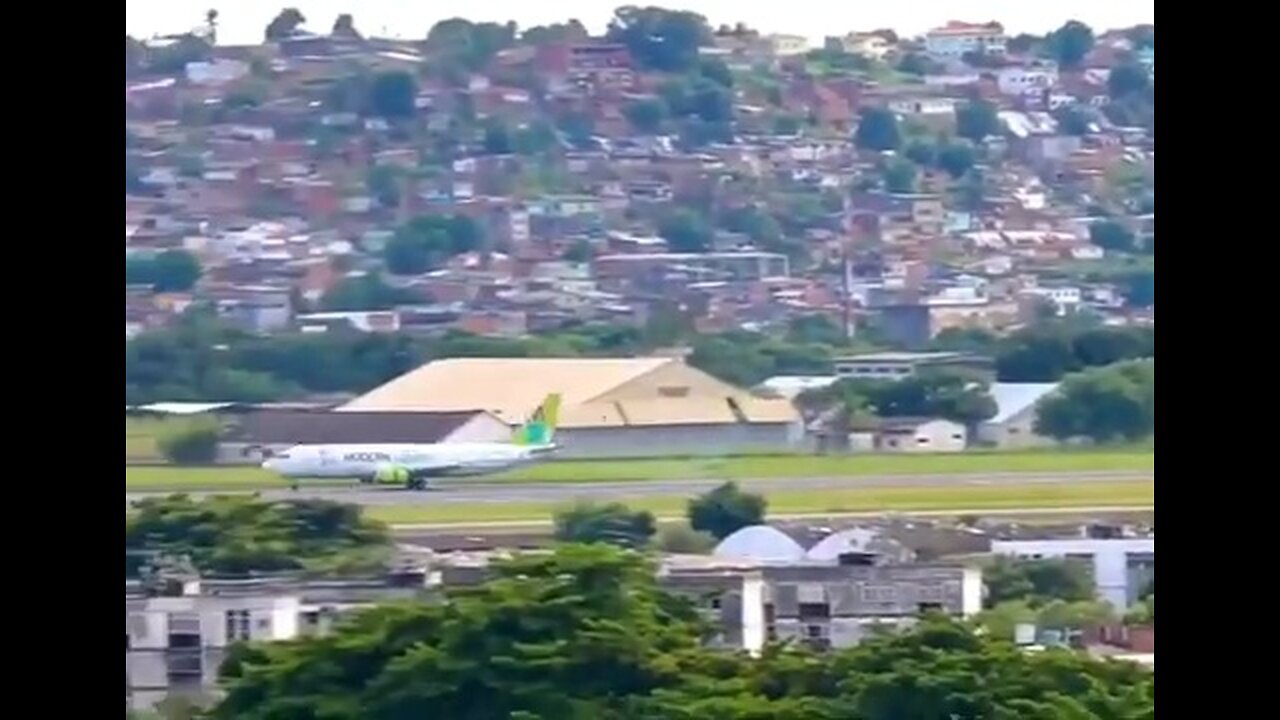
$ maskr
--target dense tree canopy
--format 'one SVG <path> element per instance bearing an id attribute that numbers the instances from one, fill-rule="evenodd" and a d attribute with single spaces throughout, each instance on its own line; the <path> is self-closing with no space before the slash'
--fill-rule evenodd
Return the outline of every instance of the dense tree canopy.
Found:
<path id="1" fill-rule="evenodd" d="M 885 151 L 897 149 L 901 142 L 901 136 L 896 115 L 886 108 L 870 107 L 861 111 L 857 128 L 855 132 L 854 141 L 858 148 L 875 151 Z"/>
<path id="2" fill-rule="evenodd" d="M 959 136 L 979 143 L 987 137 L 999 134 L 1001 128 L 997 113 L 997 109 L 992 103 L 980 100 L 975 100 L 956 107 L 956 131 Z"/>
<path id="3" fill-rule="evenodd" d="M 151 285 L 156 292 L 183 292 L 191 289 L 200 277 L 202 272 L 199 260 L 185 250 L 166 250 L 152 257 L 140 256 L 126 257 L 126 284 Z"/>
<path id="4" fill-rule="evenodd" d="M 624 107 L 624 114 L 634 130 L 640 133 L 653 134 L 659 132 L 668 114 L 668 109 L 665 102 L 659 98 L 652 98 L 633 101 Z"/>
<path id="5" fill-rule="evenodd" d="M 269 23 L 265 30 L 265 37 L 268 42 L 281 40 L 290 37 L 307 21 L 305 17 L 297 8 L 285 8 Z"/>
<path id="6" fill-rule="evenodd" d="M 399 228 L 384 249 L 384 259 L 390 272 L 401 275 L 419 274 L 435 268 L 453 256 L 478 249 L 483 239 L 483 229 L 474 219 L 461 215 L 448 216 L 430 215 L 415 218 Z"/>
<path id="7" fill-rule="evenodd" d="M 215 496 L 199 500 L 181 494 L 168 497 L 143 499 L 126 518 L 126 575 L 133 575 L 154 555 L 187 557 L 198 572 L 216 575 L 241 575 L 262 571 L 346 572 L 382 568 L 391 545 L 385 527 L 362 518 L 358 506 L 315 500 L 269 503 L 245 496 Z"/>
<path id="8" fill-rule="evenodd" d="M 690 525 L 694 530 L 705 531 L 721 540 L 741 528 L 759 524 L 763 522 L 767 505 L 766 501 L 762 496 L 742 491 L 735 482 L 727 482 L 689 501 L 687 511 Z"/>
<path id="9" fill-rule="evenodd" d="M 596 504 L 583 502 L 555 513 L 555 536 L 557 540 L 578 543 L 606 543 L 628 548 L 640 548 L 645 546 L 656 531 L 655 517 L 647 511 L 634 511 L 619 503 Z"/>
<path id="10" fill-rule="evenodd" d="M 872 414 L 882 418 L 905 417 L 940 417 L 970 425 L 991 418 L 998 411 L 985 382 L 968 374 L 941 371 L 926 373 L 894 381 L 845 379 L 824 388 L 807 391 L 798 398 L 802 406 L 821 409 L 839 405 L 849 417 Z"/>
<path id="11" fill-rule="evenodd" d="M 436 66 L 445 68 L 447 73 L 449 68 L 465 71 L 477 71 L 483 69 L 498 52 L 512 46 L 515 41 L 517 28 L 514 22 L 503 24 L 488 22 L 475 23 L 461 18 L 450 18 L 437 23 L 429 30 L 425 45 Z"/>
<path id="12" fill-rule="evenodd" d="M 401 71 L 391 71 L 374 75 L 370 91 L 369 107 L 372 113 L 388 119 L 413 117 L 416 110 L 415 102 L 417 91 L 416 80 L 412 74 Z"/>
<path id="13" fill-rule="evenodd" d="M 635 61 L 643 68 L 668 72 L 684 72 L 696 68 L 699 60 L 698 47 L 711 39 L 711 30 L 704 17 L 693 12 L 668 10 L 660 7 L 624 6 L 616 10 L 608 28 L 607 37 L 611 40 L 626 45 Z"/>
<path id="14" fill-rule="evenodd" d="M 1093 30 L 1087 25 L 1072 19 L 1046 37 L 1046 45 L 1050 54 L 1064 69 L 1077 69 L 1096 43 Z"/>
<path id="15" fill-rule="evenodd" d="M 1126 362 L 1090 370 L 1068 377 L 1058 393 L 1042 401 L 1038 409 L 1036 429 L 1041 434 L 1061 440 L 1085 438 L 1097 443 L 1140 440 L 1154 433 L 1154 360 Z"/>
<path id="16" fill-rule="evenodd" d="M 660 591 L 651 565 L 640 556 L 601 545 L 569 546 L 548 555 L 520 556 L 497 563 L 491 580 L 480 587 L 447 589 L 442 602 L 389 605 L 362 612 L 330 636 L 237 648 L 223 668 L 228 693 L 212 715 L 240 720 L 292 717 L 375 720 L 414 717 L 544 720 L 695 720 L 892 720 L 898 718 L 1116 719 L 1154 716 L 1154 680 L 1151 673 L 1126 663 L 1103 663 L 1064 649 L 1031 654 L 943 618 L 927 617 L 912 631 L 872 639 L 852 649 L 821 654 L 798 648 L 770 646 L 760 658 L 706 648 L 701 642 L 708 629 L 689 603 Z"/>
<path id="17" fill-rule="evenodd" d="M 703 252 L 709 249 L 714 231 L 704 216 L 697 212 L 686 208 L 680 208 L 659 223 L 658 233 L 667 243 L 672 252 L 692 253 Z"/>
<path id="18" fill-rule="evenodd" d="M 421 296 L 414 291 L 390 286 L 376 273 L 348 276 L 332 288 L 322 298 L 320 304 L 322 309 L 328 311 L 363 311 L 388 310 L 400 305 L 413 304 L 422 300 Z"/>

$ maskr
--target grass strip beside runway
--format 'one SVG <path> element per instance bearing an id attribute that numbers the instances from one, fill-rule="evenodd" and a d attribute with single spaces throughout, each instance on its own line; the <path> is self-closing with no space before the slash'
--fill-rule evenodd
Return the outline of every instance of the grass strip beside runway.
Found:
<path id="1" fill-rule="evenodd" d="M 746 456 L 711 458 L 660 458 L 625 460 L 570 460 L 550 462 L 476 480 L 512 484 L 562 482 L 580 483 L 711 478 L 761 478 L 930 474 L 1139 471 L 1148 473 L 1154 469 L 1154 450 L 1144 450 L 976 452 L 941 454 L 825 456 L 799 455 Z M 218 467 L 126 466 L 126 492 L 277 489 L 287 486 L 282 479 L 256 467 Z"/>
<path id="2" fill-rule="evenodd" d="M 961 513 L 967 510 L 1026 509 L 1085 507 L 1154 507 L 1154 481 L 1123 481 L 1115 482 L 981 486 L 857 488 L 811 492 L 787 491 L 768 493 L 769 512 L 778 514 L 871 512 L 950 511 Z M 512 521 L 550 521 L 552 514 L 567 503 L 516 502 L 512 503 L 441 503 L 425 505 L 377 506 L 365 508 L 366 515 L 390 524 L 415 524 Z M 677 497 L 650 497 L 625 500 L 627 507 L 648 510 L 661 518 L 683 516 L 687 500 Z"/>

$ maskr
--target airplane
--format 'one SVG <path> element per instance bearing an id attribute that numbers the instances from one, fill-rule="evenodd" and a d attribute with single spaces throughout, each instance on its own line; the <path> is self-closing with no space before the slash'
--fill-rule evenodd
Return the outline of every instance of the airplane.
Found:
<path id="1" fill-rule="evenodd" d="M 265 460 L 261 467 L 292 480 L 309 478 L 358 479 L 361 483 L 394 484 L 416 490 L 427 489 L 427 477 L 479 475 L 492 473 L 545 459 L 559 448 L 553 441 L 558 417 L 560 394 L 551 394 L 539 406 L 529 421 L 515 430 L 510 442 L 475 443 L 385 444 L 299 444 Z"/>

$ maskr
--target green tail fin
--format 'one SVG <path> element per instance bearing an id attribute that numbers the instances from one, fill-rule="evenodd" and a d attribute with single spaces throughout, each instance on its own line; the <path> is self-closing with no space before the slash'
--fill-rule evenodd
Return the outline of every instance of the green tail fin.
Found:
<path id="1" fill-rule="evenodd" d="M 514 432 L 513 443 L 517 445 L 543 445 L 550 444 L 553 440 L 557 424 L 560 401 L 560 394 L 551 394 L 543 402 L 528 421 Z"/>

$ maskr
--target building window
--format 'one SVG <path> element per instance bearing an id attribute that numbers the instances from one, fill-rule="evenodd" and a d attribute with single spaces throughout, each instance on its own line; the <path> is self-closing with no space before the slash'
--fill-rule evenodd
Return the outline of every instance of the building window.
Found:
<path id="1" fill-rule="evenodd" d="M 226 611 L 226 640 L 228 644 L 237 641 L 247 641 L 252 637 L 249 612 L 245 610 L 233 611 Z"/>
<path id="2" fill-rule="evenodd" d="M 803 619 L 814 618 L 830 618 L 830 606 L 826 603 L 800 603 L 798 609 L 799 616 Z"/>
<path id="3" fill-rule="evenodd" d="M 865 602 L 877 603 L 892 602 L 897 599 L 897 588 L 893 586 L 864 586 L 861 591 L 862 600 Z"/>

